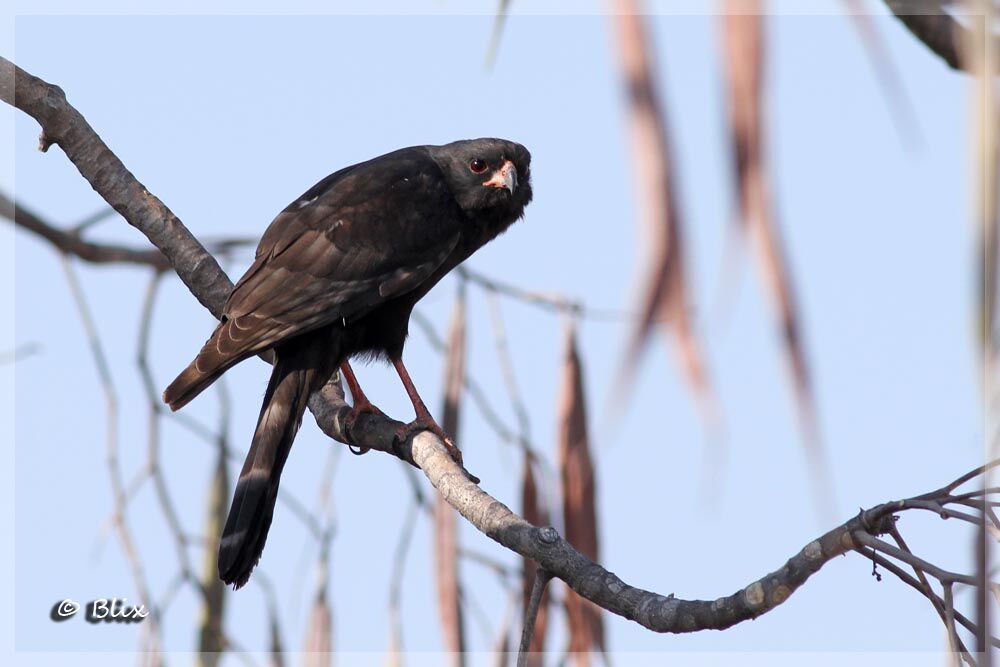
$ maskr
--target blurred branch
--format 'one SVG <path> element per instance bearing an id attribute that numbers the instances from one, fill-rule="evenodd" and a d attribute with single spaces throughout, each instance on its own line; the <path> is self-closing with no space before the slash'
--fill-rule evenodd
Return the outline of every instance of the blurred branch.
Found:
<path id="1" fill-rule="evenodd" d="M 117 245 L 92 243 L 82 239 L 78 233 L 58 229 L 48 224 L 28 209 L 14 202 L 4 194 L 0 192 L 0 216 L 12 221 L 16 225 L 37 235 L 49 242 L 63 253 L 75 256 L 85 261 L 95 263 L 129 263 L 143 265 L 163 270 L 171 268 L 168 259 L 156 249 L 140 249 Z"/>
<path id="2" fill-rule="evenodd" d="M 41 352 L 42 348 L 38 343 L 29 342 L 19 345 L 8 351 L 0 352 L 0 366 L 16 363 Z"/>
<path id="3" fill-rule="evenodd" d="M 872 16 L 865 11 L 863 0 L 843 0 L 854 27 L 867 54 L 888 106 L 894 127 L 900 135 L 900 139 L 911 148 L 917 148 L 922 143 L 921 132 L 914 108 L 898 70 Z"/>
<path id="4" fill-rule="evenodd" d="M 392 570 L 389 580 L 388 621 L 389 636 L 388 657 L 388 665 L 394 665 L 399 664 L 404 651 L 401 612 L 402 583 L 404 579 L 404 570 L 417 519 L 419 515 L 419 509 L 423 503 L 423 498 L 418 495 L 414 502 L 410 503 L 403 521 L 397 543 L 392 560 Z"/>
<path id="5" fill-rule="evenodd" d="M 284 667 L 284 652 L 280 622 L 281 616 L 278 609 L 277 597 L 273 585 L 264 573 L 260 571 L 254 579 L 262 590 L 265 600 L 269 640 L 269 664 L 273 667 Z"/>
<path id="6" fill-rule="evenodd" d="M 484 63 L 487 70 L 491 70 L 495 62 L 504 29 L 509 12 L 510 0 L 498 0 L 497 12 L 494 21 L 489 44 L 487 50 Z"/>
<path id="7" fill-rule="evenodd" d="M 509 663 L 508 658 L 510 654 L 510 632 L 517 607 L 518 597 L 515 590 L 509 594 L 507 609 L 499 626 L 494 640 L 492 644 L 494 659 L 493 663 L 494 667 L 504 667 Z"/>
<path id="8" fill-rule="evenodd" d="M 334 532 L 334 517 L 330 500 L 335 460 L 331 459 L 327 467 L 327 473 L 320 488 L 320 503 L 325 526 L 319 539 L 319 551 L 317 556 L 315 594 L 304 649 L 305 653 L 303 663 L 309 667 L 320 667 L 333 665 L 333 613 L 330 601 L 330 576 L 329 567 L 331 546 Z"/>
<path id="9" fill-rule="evenodd" d="M 117 394 L 107 358 L 85 296 L 72 265 L 72 260 L 64 253 L 60 257 L 67 282 L 85 333 L 103 390 L 106 408 L 106 462 L 111 480 L 114 509 L 113 524 L 139 597 L 144 601 L 152 601 L 149 585 L 126 516 L 127 498 L 118 455 L 119 438 L 117 425 L 119 410 Z M 151 608 L 147 622 L 143 624 L 141 642 L 144 651 L 148 652 L 150 664 L 159 664 L 156 658 L 160 643 L 160 609 Z"/>
<path id="10" fill-rule="evenodd" d="M 217 547 L 214 540 L 204 550 L 201 584 L 204 593 L 199 632 L 199 657 L 203 664 L 213 667 L 219 663 L 224 643 L 224 633 L 226 602 L 226 586 L 218 575 L 218 556 Z M 205 534 L 211 536 L 221 535 L 227 516 L 231 490 L 227 456 L 229 424 L 231 408 L 225 377 L 217 383 L 220 397 L 219 424 L 216 460 L 207 497 L 207 506 Z"/>
<path id="11" fill-rule="evenodd" d="M 61 252 L 91 263 L 121 263 L 148 266 L 159 271 L 171 269 L 171 264 L 163 253 L 154 249 L 145 249 L 107 243 L 90 242 L 82 238 L 82 232 L 98 220 L 108 215 L 105 209 L 67 231 L 51 225 L 29 209 L 19 204 L 0 192 L 0 216 L 12 222 L 17 226 L 33 233 L 49 242 Z M 217 255 L 226 255 L 237 248 L 255 245 L 255 240 L 248 238 L 225 238 L 207 241 L 208 251 Z"/>
<path id="12" fill-rule="evenodd" d="M 448 654 L 448 664 L 458 667 L 466 664 L 466 639 L 462 600 L 464 591 L 460 578 L 459 565 L 458 528 L 456 512 L 436 493 L 433 509 L 433 556 L 443 648 Z M 448 337 L 444 368 L 444 404 L 442 412 L 442 423 L 444 430 L 460 440 L 461 399 L 465 375 L 466 357 L 466 320 L 465 283 L 459 282 Z"/>
<path id="13" fill-rule="evenodd" d="M 970 101 L 973 121 L 973 168 L 975 187 L 973 220 L 977 233 L 978 287 L 976 296 L 979 316 L 977 336 L 979 344 L 983 396 L 985 436 L 984 459 L 996 456 L 996 437 L 1000 400 L 996 379 L 998 343 L 997 338 L 998 214 L 997 189 L 1000 160 L 1000 146 L 997 141 L 998 113 L 996 78 L 1000 45 L 993 37 L 995 21 L 995 7 L 992 0 L 981 0 L 971 5 L 982 13 L 975 17 L 962 45 L 968 70 L 976 75 Z M 976 565 L 975 595 L 975 649 L 982 657 L 981 665 L 990 665 L 992 657 L 987 643 L 993 606 L 989 568 L 992 540 L 988 539 L 989 532 L 997 533 L 997 517 L 987 503 L 985 495 L 992 481 L 987 474 L 981 481 L 983 495 L 967 506 L 976 511 L 977 532 L 972 546 Z"/>
<path id="14" fill-rule="evenodd" d="M 517 667 L 527 667 L 529 654 L 532 645 L 534 629 L 547 584 L 553 575 L 541 567 L 535 570 L 535 576 L 528 604 L 524 616 L 524 621 L 517 659 Z"/>
<path id="15" fill-rule="evenodd" d="M 496 299 L 490 294 L 487 298 L 491 318 L 494 346 L 507 394 L 518 423 L 518 437 L 521 442 L 530 443 L 530 420 L 527 407 L 520 392 L 514 369 L 513 359 L 511 355 L 506 331 L 500 307 Z"/>
<path id="16" fill-rule="evenodd" d="M 525 519 L 533 525 L 550 525 L 548 507 L 539 493 L 534 474 L 532 457 L 529 452 L 525 452 L 522 470 L 521 493 L 521 511 Z M 534 611 L 532 636 L 528 648 L 527 667 L 542 667 L 548 621 L 548 610 L 551 596 L 543 594 L 539 609 Z M 527 617 L 534 593 L 536 577 L 539 570 L 537 563 L 529 558 L 522 558 L 521 581 L 522 613 Z"/>
<path id="17" fill-rule="evenodd" d="M 555 292 L 543 292 L 525 289 L 485 275 L 463 266 L 458 266 L 455 271 L 462 278 L 490 293 L 501 295 L 544 310 L 572 315 L 581 319 L 610 322 L 617 322 L 627 321 L 634 318 L 635 314 L 625 310 L 610 308 L 594 308 L 580 301 Z"/>
<path id="18" fill-rule="evenodd" d="M 464 380 L 464 387 L 486 423 L 502 441 L 518 445 L 527 450 L 531 448 L 531 443 L 523 439 L 509 426 L 505 423 L 491 403 L 489 395 L 470 373 L 466 372 Z M 440 353 L 444 353 L 446 349 L 445 343 L 429 318 L 416 309 L 411 315 L 411 323 L 416 324 L 425 336 L 432 348 Z"/>

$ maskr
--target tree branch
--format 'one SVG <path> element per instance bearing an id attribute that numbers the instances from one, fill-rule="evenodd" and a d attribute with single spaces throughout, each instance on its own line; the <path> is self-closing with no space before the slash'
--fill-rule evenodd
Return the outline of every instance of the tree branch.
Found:
<path id="1" fill-rule="evenodd" d="M 711 601 L 679 599 L 632 587 L 576 550 L 554 528 L 533 526 L 469 480 L 449 455 L 441 440 L 427 431 L 421 432 L 399 444 L 394 435 L 401 422 L 368 413 L 360 416 L 349 433 L 344 421 L 349 410 L 338 380 L 333 380 L 310 398 L 309 405 L 321 430 L 335 440 L 389 453 L 420 468 L 446 501 L 482 532 L 510 550 L 536 561 L 540 568 L 565 581 L 576 593 L 606 609 L 656 632 L 677 633 L 726 628 L 762 614 L 779 605 L 829 560 L 850 550 L 863 549 L 868 539 L 887 533 L 893 525 L 894 513 L 909 509 L 906 502 L 933 500 L 942 505 L 959 500 L 950 494 L 966 476 L 932 494 L 880 505 L 865 511 L 806 545 L 780 568 L 728 596 Z M 216 261 L 161 201 L 147 192 L 71 106 L 60 89 L 26 73 L 0 57 L 0 98 L 33 116 L 42 126 L 42 148 L 56 142 L 100 195 L 131 224 L 144 233 L 167 258 L 194 296 L 217 317 L 233 285 Z M 946 620 L 952 625 L 957 615 L 950 602 L 950 576 L 945 599 Z"/>
<path id="2" fill-rule="evenodd" d="M 82 225 L 65 230 L 55 227 L 27 208 L 7 197 L 4 193 L 0 193 L 0 216 L 9 220 L 19 227 L 31 232 L 50 243 L 65 254 L 74 256 L 86 262 L 102 264 L 115 263 L 132 264 L 151 267 L 159 271 L 171 269 L 171 264 L 165 255 L 157 249 L 137 248 L 115 244 L 91 242 L 82 238 L 81 232 L 87 225 L 87 221 Z M 226 254 L 237 248 L 254 244 L 254 240 L 247 238 L 229 238 L 208 241 L 208 252 L 217 255 Z"/>
<path id="3" fill-rule="evenodd" d="M 4 194 L 0 192 L 0 215 L 49 242 L 65 254 L 72 255 L 88 262 L 97 263 L 128 263 L 149 266 L 162 270 L 171 268 L 169 262 L 162 253 L 154 249 L 137 249 L 118 245 L 98 244 L 85 241 L 78 234 L 53 227 L 29 210 L 13 201 Z"/>
<path id="4" fill-rule="evenodd" d="M 528 606 L 524 614 L 523 625 L 517 660 L 517 667 L 526 667 L 528 663 L 528 658 L 537 617 L 546 586 L 553 576 L 543 568 L 536 568 L 535 577 Z"/>

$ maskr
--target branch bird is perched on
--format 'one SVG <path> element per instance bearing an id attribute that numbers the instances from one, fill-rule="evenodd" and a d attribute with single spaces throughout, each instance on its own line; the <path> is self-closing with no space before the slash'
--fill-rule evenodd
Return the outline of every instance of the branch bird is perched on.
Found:
<path id="1" fill-rule="evenodd" d="M 416 418 L 397 433 L 401 441 L 416 430 L 427 429 L 441 437 L 459 463 L 461 454 L 429 413 L 418 394 L 401 359 L 412 307 L 448 272 L 519 219 L 532 196 L 529 153 L 521 144 L 499 139 L 475 139 L 445 145 L 408 147 L 347 168 L 326 177 L 282 211 L 264 232 L 253 263 L 229 296 L 221 321 L 194 361 L 165 389 L 164 400 L 174 411 L 184 406 L 232 366 L 267 349 L 274 349 L 274 365 L 250 448 L 240 475 L 220 544 L 219 577 L 238 588 L 245 584 L 261 555 L 274 510 L 281 472 L 311 393 L 322 387 L 339 367 L 350 387 L 354 402 L 348 425 L 362 412 L 376 411 L 359 387 L 347 360 L 356 355 L 388 359 L 395 367 L 415 408 Z"/>

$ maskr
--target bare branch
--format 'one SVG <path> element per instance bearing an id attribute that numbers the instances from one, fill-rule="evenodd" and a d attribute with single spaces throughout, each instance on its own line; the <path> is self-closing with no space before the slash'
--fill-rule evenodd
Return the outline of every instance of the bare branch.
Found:
<path id="1" fill-rule="evenodd" d="M 42 349 L 40 345 L 36 343 L 27 343 L 16 346 L 14 349 L 3 352 L 0 352 L 0 366 L 6 365 L 19 362 L 29 357 L 39 353 Z"/>
<path id="2" fill-rule="evenodd" d="M 517 667 L 526 667 L 536 620 L 546 586 L 553 575 L 543 568 L 536 569 L 534 582 L 528 606 L 525 613 L 523 629 L 518 652 Z"/>
<path id="3" fill-rule="evenodd" d="M 433 510 L 433 555 L 443 646 L 449 656 L 448 663 L 457 667 L 465 664 L 465 652 L 466 640 L 462 604 L 463 587 L 460 578 L 459 568 L 457 515 L 439 494 L 435 494 Z M 464 283 L 460 282 L 454 303 L 445 359 L 444 388 L 444 404 L 442 412 L 442 425 L 446 432 L 458 437 L 460 432 L 461 400 L 466 361 L 466 312 Z"/>
<path id="4" fill-rule="evenodd" d="M 635 313 L 613 308 L 597 308 L 557 292 L 546 292 L 526 289 L 485 275 L 461 265 L 455 270 L 462 278 L 491 293 L 498 294 L 547 311 L 564 313 L 588 320 L 608 322 L 627 322 L 635 317 Z"/>
<path id="5" fill-rule="evenodd" d="M 26 208 L 14 202 L 4 194 L 0 192 L 0 215 L 15 223 L 16 225 L 41 237 L 66 254 L 75 256 L 85 261 L 95 263 L 129 263 L 149 266 L 159 269 L 171 269 L 168 259 L 160 252 L 154 249 L 140 249 L 117 245 L 92 243 L 84 240 L 76 233 L 55 228 Z"/>
<path id="6" fill-rule="evenodd" d="M 862 529 L 852 534 L 852 538 L 859 544 L 889 555 L 897 559 L 920 569 L 947 585 L 958 583 L 974 586 L 976 582 L 974 577 L 948 571 L 938 567 L 912 554 L 912 552 L 902 550 L 869 534 Z"/>
<path id="7" fill-rule="evenodd" d="M 77 306 L 79 316 L 94 360 L 104 393 L 106 408 L 106 461 L 111 481 L 114 507 L 113 522 L 116 532 L 140 599 L 151 600 L 149 585 L 126 517 L 127 498 L 118 455 L 118 399 L 110 369 L 95 323 L 69 257 L 61 253 L 60 258 L 72 296 Z M 145 651 L 158 651 L 160 638 L 160 612 L 154 608 L 143 628 L 141 641 Z"/>
<path id="8" fill-rule="evenodd" d="M 421 503 L 414 502 L 408 505 L 408 510 L 403 522 L 399 538 L 392 558 L 392 572 L 389 579 L 388 624 L 389 631 L 388 664 L 398 664 L 403 650 L 401 615 L 401 603 L 402 585 L 404 577 L 404 569 Z"/>
<path id="9" fill-rule="evenodd" d="M 938 612 L 942 622 L 946 623 L 945 607 L 942 599 L 931 591 L 923 589 L 920 583 L 896 564 L 872 550 L 862 547 L 855 551 L 896 575 L 901 580 L 925 595 L 932 603 Z M 958 647 L 964 659 L 971 667 L 976 667 L 963 642 L 959 637 Z M 964 616 L 956 611 L 955 618 L 971 631 L 975 632 L 975 626 Z"/>
<path id="10" fill-rule="evenodd" d="M 495 16 L 489 44 L 484 61 L 485 69 L 491 70 L 495 62 L 504 28 L 509 11 L 510 0 L 499 0 L 496 16 Z"/>
<path id="11" fill-rule="evenodd" d="M 46 240 L 62 252 L 90 263 L 103 264 L 132 264 L 150 267 L 159 271 L 164 271 L 172 268 L 167 258 L 158 250 L 132 247 L 115 244 L 91 242 L 82 238 L 82 232 L 95 221 L 100 219 L 97 214 L 88 217 L 81 223 L 69 230 L 60 229 L 48 223 L 29 209 L 13 201 L 4 194 L 0 192 L 0 216 Z M 208 251 L 218 256 L 227 255 L 239 248 L 254 245 L 255 241 L 249 238 L 226 238 L 207 241 Z M 102 209 L 101 214 L 106 218 L 108 209 Z"/>

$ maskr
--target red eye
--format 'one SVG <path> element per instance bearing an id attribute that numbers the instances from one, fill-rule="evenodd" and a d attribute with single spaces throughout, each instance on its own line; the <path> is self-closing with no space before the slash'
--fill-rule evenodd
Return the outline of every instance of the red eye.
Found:
<path id="1" fill-rule="evenodd" d="M 478 158 L 472 160 L 469 165 L 472 172 L 477 173 L 482 173 L 486 171 L 487 167 L 487 163 L 483 160 Z"/>

